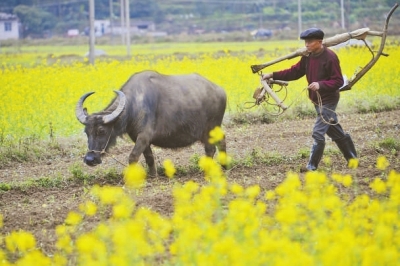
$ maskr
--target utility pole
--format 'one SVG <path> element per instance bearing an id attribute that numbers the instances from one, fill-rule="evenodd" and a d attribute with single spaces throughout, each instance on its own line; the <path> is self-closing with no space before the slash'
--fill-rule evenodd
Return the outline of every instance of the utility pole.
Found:
<path id="1" fill-rule="evenodd" d="M 111 44 L 114 44 L 113 39 L 114 32 L 113 31 L 113 20 L 114 16 L 113 11 L 113 0 L 109 0 L 109 4 L 110 18 L 110 32 Z"/>
<path id="2" fill-rule="evenodd" d="M 90 44 L 89 51 L 89 60 L 90 64 L 94 65 L 95 57 L 95 40 L 94 21 L 95 17 L 94 4 L 94 0 L 89 0 L 89 46 Z"/>
<path id="3" fill-rule="evenodd" d="M 345 29 L 345 25 L 344 12 L 344 5 L 343 1 L 345 0 L 341 0 L 341 21 L 342 29 Z"/>
<path id="4" fill-rule="evenodd" d="M 126 41 L 127 55 L 130 56 L 130 13 L 129 4 L 129 0 L 125 0 L 125 9 L 126 15 L 125 13 L 126 25 Z"/>
<path id="5" fill-rule="evenodd" d="M 302 21 L 301 6 L 301 0 L 298 0 L 298 33 L 299 31 L 298 35 L 299 37 L 302 31 Z"/>
<path id="6" fill-rule="evenodd" d="M 125 20 L 124 16 L 125 12 L 125 4 L 124 0 L 120 0 L 120 20 L 121 28 L 120 26 L 121 32 L 121 41 L 123 46 L 125 43 L 125 22 L 124 24 Z"/>

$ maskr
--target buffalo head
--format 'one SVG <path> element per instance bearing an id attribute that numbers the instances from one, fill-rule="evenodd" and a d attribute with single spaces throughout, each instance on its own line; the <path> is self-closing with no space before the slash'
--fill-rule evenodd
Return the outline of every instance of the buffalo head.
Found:
<path id="1" fill-rule="evenodd" d="M 81 123 L 85 125 L 85 132 L 88 138 L 88 151 L 83 159 L 85 163 L 90 166 L 94 166 L 101 163 L 101 156 L 111 144 L 115 143 L 116 137 L 114 130 L 114 123 L 125 108 L 126 99 L 125 94 L 121 91 L 115 91 L 118 95 L 119 102 L 116 108 L 112 105 L 104 111 L 94 114 L 88 115 L 86 108 L 83 108 L 83 104 L 87 97 L 88 97 L 95 92 L 90 92 L 83 95 L 79 100 L 76 106 L 76 117 Z M 113 107 L 115 110 L 111 111 Z"/>

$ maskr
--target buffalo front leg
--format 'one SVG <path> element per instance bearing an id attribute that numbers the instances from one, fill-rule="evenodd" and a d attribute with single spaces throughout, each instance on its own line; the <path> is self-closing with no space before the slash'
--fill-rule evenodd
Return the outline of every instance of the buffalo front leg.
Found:
<path id="1" fill-rule="evenodd" d="M 205 152 L 206 156 L 213 158 L 215 154 L 216 150 L 216 146 L 207 142 L 206 144 L 205 142 L 204 149 L 205 147 Z"/>
<path id="2" fill-rule="evenodd" d="M 138 138 L 134 147 L 132 151 L 129 156 L 129 164 L 136 163 L 138 162 L 141 154 L 143 153 L 144 156 L 148 167 L 148 175 L 152 177 L 153 177 L 157 176 L 157 172 L 156 170 L 154 157 L 151 149 L 149 144 L 145 144 L 147 142 L 142 139 Z"/>
<path id="3" fill-rule="evenodd" d="M 226 152 L 226 141 L 225 136 L 217 145 L 211 144 L 207 142 L 204 146 L 205 150 L 206 156 L 213 158 L 216 152 L 218 146 L 218 150 L 221 154 L 221 152 Z M 222 164 L 222 167 L 225 169 L 227 169 L 227 165 Z"/>

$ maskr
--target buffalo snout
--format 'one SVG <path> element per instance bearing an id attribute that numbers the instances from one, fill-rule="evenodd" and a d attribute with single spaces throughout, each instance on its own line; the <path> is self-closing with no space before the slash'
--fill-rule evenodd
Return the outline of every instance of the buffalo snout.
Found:
<path id="1" fill-rule="evenodd" d="M 102 163 L 100 155 L 93 152 L 89 152 L 85 155 L 84 159 L 84 162 L 89 166 L 95 166 Z"/>

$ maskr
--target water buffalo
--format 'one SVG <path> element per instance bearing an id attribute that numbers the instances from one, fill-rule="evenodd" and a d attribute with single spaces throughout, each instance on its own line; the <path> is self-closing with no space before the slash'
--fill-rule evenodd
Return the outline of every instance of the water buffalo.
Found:
<path id="1" fill-rule="evenodd" d="M 150 176 L 157 176 L 154 157 L 152 152 L 151 144 L 162 148 L 177 148 L 189 146 L 197 141 L 203 143 L 206 155 L 213 157 L 216 151 L 216 146 L 208 143 L 209 131 L 217 126 L 221 126 L 226 106 L 226 95 L 223 89 L 205 78 L 197 74 L 181 75 L 165 75 L 152 71 L 145 71 L 133 74 L 120 90 L 116 91 L 117 95 L 105 110 L 89 115 L 83 105 L 85 99 L 95 92 L 85 93 L 79 100 L 76 106 L 76 117 L 85 127 L 85 132 L 88 138 L 88 151 L 84 158 L 84 162 L 91 167 L 101 163 L 101 157 L 108 148 L 115 144 L 117 137 L 126 134 L 136 143 L 129 156 L 129 163 L 138 162 L 140 155 L 144 155 Z M 220 144 L 221 151 L 226 151 L 225 138 Z"/>

